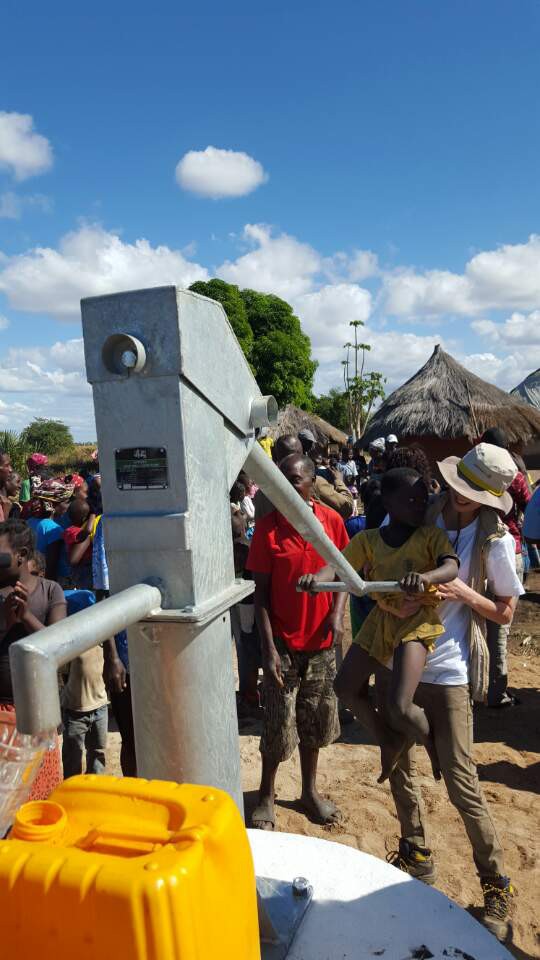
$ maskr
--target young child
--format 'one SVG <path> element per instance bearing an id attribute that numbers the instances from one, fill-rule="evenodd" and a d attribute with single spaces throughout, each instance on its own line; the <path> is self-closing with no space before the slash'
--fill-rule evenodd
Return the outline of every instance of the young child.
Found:
<path id="1" fill-rule="evenodd" d="M 68 511 L 69 525 L 64 532 L 64 539 L 71 568 L 71 579 L 75 589 L 82 589 L 91 590 L 93 585 L 92 576 L 92 534 L 94 526 L 95 518 L 91 513 L 89 505 L 85 499 L 77 498 L 72 500 Z"/>
<path id="2" fill-rule="evenodd" d="M 381 495 L 390 520 L 387 526 L 358 533 L 343 551 L 343 555 L 365 579 L 380 581 L 398 581 L 405 594 L 415 594 L 420 604 L 417 614 L 405 619 L 399 616 L 404 594 L 373 594 L 375 605 L 362 624 L 336 678 L 335 689 L 338 696 L 376 736 L 381 747 L 382 768 L 379 783 L 389 776 L 406 742 L 403 736 L 424 744 L 430 756 L 435 775 L 439 777 L 436 753 L 425 712 L 412 702 L 425 665 L 427 653 L 445 631 L 435 609 L 438 601 L 435 586 L 455 579 L 458 572 L 458 560 L 446 534 L 437 527 L 422 525 L 429 497 L 426 484 L 416 471 L 406 468 L 387 471 L 381 479 Z M 393 673 L 388 710 L 394 733 L 389 729 L 370 704 L 368 693 L 369 679 L 379 664 L 388 664 L 393 655 Z M 327 581 L 336 575 L 333 568 L 327 566 L 315 575 L 301 578 L 298 585 L 308 591 L 319 581 Z"/>
<path id="3" fill-rule="evenodd" d="M 69 663 L 69 673 L 61 694 L 64 724 L 62 754 L 64 779 L 82 773 L 82 757 L 86 750 L 86 774 L 105 774 L 108 721 L 107 695 L 103 678 L 104 658 L 102 645 L 97 645 Z M 70 590 L 65 592 L 69 616 L 96 603 L 95 595 L 90 590 Z"/>
<path id="4" fill-rule="evenodd" d="M 239 688 L 237 700 L 238 720 L 244 720 L 257 715 L 260 706 L 258 688 L 258 675 L 261 659 L 260 640 L 255 622 L 254 595 L 250 594 L 231 608 L 231 624 L 237 652 L 239 680 Z M 245 569 L 249 550 L 249 541 L 246 535 L 247 526 L 245 517 L 240 513 L 231 514 L 235 576 L 251 579 L 251 573 Z"/>

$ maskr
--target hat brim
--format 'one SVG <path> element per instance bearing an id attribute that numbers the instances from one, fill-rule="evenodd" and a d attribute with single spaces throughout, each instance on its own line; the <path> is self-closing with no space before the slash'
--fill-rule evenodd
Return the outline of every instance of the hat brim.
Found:
<path id="1" fill-rule="evenodd" d="M 512 496 L 506 491 L 499 497 L 483 489 L 459 474 L 457 468 L 460 461 L 460 457 L 449 457 L 437 463 L 440 473 L 447 484 L 459 494 L 468 499 L 483 506 L 491 507 L 505 516 L 511 511 L 513 504 Z"/>

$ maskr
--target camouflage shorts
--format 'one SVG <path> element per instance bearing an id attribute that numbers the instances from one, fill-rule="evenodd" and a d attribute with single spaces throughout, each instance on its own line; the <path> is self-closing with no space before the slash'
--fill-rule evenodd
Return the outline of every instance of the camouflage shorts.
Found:
<path id="1" fill-rule="evenodd" d="M 336 672 L 334 648 L 313 652 L 290 651 L 281 640 L 276 639 L 275 644 L 281 659 L 281 669 L 284 688 L 279 688 L 269 681 L 265 685 L 265 701 L 264 724 L 260 747 L 261 753 L 277 762 L 285 761 L 290 758 L 299 743 L 309 748 L 319 748 L 331 744 L 340 734 L 337 700 L 333 691 L 333 683 Z"/>

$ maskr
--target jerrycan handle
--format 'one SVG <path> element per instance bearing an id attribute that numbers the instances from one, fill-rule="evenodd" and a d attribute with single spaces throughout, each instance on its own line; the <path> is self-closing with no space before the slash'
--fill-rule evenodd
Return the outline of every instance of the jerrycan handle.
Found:
<path id="1" fill-rule="evenodd" d="M 97 847 L 106 848 L 107 852 L 118 851 L 117 855 L 132 855 L 136 853 L 142 855 L 146 852 L 152 852 L 156 849 L 165 845 L 186 842 L 197 842 L 203 839 L 208 829 L 205 825 L 173 831 L 158 827 L 138 829 L 134 827 L 124 828 L 103 824 L 93 828 L 77 845 L 81 849 L 89 851 Z"/>

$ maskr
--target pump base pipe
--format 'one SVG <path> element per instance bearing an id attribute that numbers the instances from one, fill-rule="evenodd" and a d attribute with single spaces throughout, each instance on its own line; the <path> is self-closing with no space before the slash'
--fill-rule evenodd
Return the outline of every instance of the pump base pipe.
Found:
<path id="1" fill-rule="evenodd" d="M 61 721 L 61 714 L 57 676 L 58 669 L 95 646 L 161 608 L 162 595 L 157 587 L 142 583 L 131 587 L 95 605 L 12 644 L 10 648 L 10 664 L 18 731 L 24 734 L 39 735 L 56 729 Z"/>

